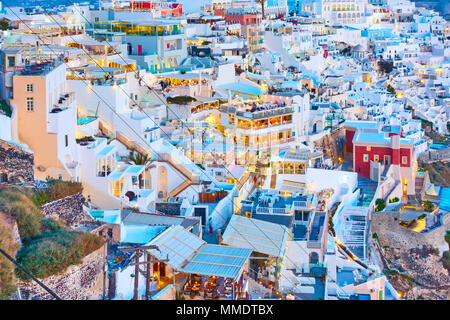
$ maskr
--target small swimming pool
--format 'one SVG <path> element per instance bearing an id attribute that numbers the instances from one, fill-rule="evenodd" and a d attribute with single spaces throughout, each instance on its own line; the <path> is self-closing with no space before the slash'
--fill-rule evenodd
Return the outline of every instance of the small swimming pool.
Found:
<path id="1" fill-rule="evenodd" d="M 446 188 L 442 187 L 440 193 L 440 200 L 439 207 L 444 210 L 446 211 L 450 211 L 450 188 Z"/>
<path id="2" fill-rule="evenodd" d="M 90 214 L 95 220 L 113 224 L 120 224 L 120 210 L 90 210 L 89 212 Z"/>
<path id="3" fill-rule="evenodd" d="M 77 118 L 77 125 L 82 125 L 87 124 L 97 119 L 98 118 L 92 117 L 84 117 L 80 118 Z"/>
<path id="4" fill-rule="evenodd" d="M 434 143 L 428 146 L 433 149 L 443 149 L 447 148 L 447 145 L 443 144 L 434 144 Z"/>

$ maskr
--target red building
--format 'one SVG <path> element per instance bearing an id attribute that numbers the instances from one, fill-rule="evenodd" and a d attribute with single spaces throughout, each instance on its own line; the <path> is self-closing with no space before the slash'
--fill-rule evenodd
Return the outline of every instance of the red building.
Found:
<path id="1" fill-rule="evenodd" d="M 131 1 L 130 6 L 131 9 L 139 11 L 140 10 L 147 11 L 155 8 L 159 8 L 162 17 L 178 16 L 182 16 L 182 4 L 163 1 Z"/>
<path id="2" fill-rule="evenodd" d="M 259 13 L 255 11 L 247 10 L 242 9 L 244 8 L 231 8 L 226 11 L 225 16 L 225 22 L 228 23 L 238 23 L 242 25 L 246 25 L 251 24 L 255 25 L 257 24 L 261 24 L 262 19 L 262 15 Z"/>
<path id="3" fill-rule="evenodd" d="M 361 176 L 371 178 L 379 174 L 372 170 L 379 170 L 379 166 L 371 165 L 371 162 L 380 163 L 385 169 L 392 165 L 397 165 L 401 168 L 400 172 L 403 177 L 403 175 L 410 176 L 414 163 L 414 145 L 409 139 L 401 139 L 400 135 L 387 132 L 376 132 L 357 130 L 353 138 L 353 163 L 354 171 Z"/>
<path id="4" fill-rule="evenodd" d="M 379 122 L 375 121 L 366 121 L 358 120 L 360 121 L 347 120 L 344 125 L 345 129 L 346 148 L 345 151 L 347 153 L 353 153 L 353 139 L 356 131 L 361 130 L 377 132 L 387 133 L 390 138 L 393 135 L 399 135 L 403 137 L 402 129 L 400 125 L 385 125 Z"/>

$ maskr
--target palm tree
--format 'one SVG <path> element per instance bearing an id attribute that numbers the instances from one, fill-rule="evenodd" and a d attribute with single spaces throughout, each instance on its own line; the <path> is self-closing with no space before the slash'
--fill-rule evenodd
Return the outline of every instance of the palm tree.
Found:
<path id="1" fill-rule="evenodd" d="M 146 165 L 151 162 L 151 159 L 148 154 L 145 154 L 145 155 L 135 150 L 131 150 L 127 158 L 127 161 L 125 161 L 129 164 L 140 165 Z"/>

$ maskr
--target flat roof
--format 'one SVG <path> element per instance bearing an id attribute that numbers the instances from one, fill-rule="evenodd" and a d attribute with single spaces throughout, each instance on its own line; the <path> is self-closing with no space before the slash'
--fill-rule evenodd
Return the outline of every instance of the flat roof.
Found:
<path id="1" fill-rule="evenodd" d="M 223 235 L 223 243 L 233 246 L 250 249 L 270 256 L 283 257 L 285 252 L 288 235 L 288 228 L 282 225 L 264 221 L 262 220 L 249 218 L 238 215 L 233 215 Z"/>
<path id="2" fill-rule="evenodd" d="M 244 266 L 252 251 L 251 249 L 233 247 L 220 245 L 206 244 L 200 248 L 197 252 L 180 271 L 187 273 L 206 275 L 237 279 L 241 275 Z"/>
<path id="3" fill-rule="evenodd" d="M 247 84 L 241 83 L 232 83 L 228 84 L 220 85 L 219 88 L 239 93 L 256 96 L 263 94 L 263 92 L 259 87 L 255 85 L 255 86 Z"/>
<path id="4" fill-rule="evenodd" d="M 129 210 L 123 210 L 124 215 L 123 222 L 124 224 L 145 225 L 165 225 L 169 226 L 176 225 L 180 225 L 186 228 L 194 225 L 199 222 L 199 219 L 192 217 L 171 216 L 162 214 L 133 212 Z"/>
<path id="5" fill-rule="evenodd" d="M 370 128 L 374 129 L 378 128 L 379 124 L 377 121 L 363 121 L 347 120 L 344 122 L 344 126 L 347 127 L 355 128 L 359 129 L 366 128 Z"/>

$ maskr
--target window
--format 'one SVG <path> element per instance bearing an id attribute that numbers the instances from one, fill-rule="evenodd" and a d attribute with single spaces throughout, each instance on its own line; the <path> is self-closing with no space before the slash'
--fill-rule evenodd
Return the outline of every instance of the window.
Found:
<path id="1" fill-rule="evenodd" d="M 27 84 L 26 87 L 26 91 L 29 92 L 33 92 L 33 84 Z"/>
<path id="2" fill-rule="evenodd" d="M 402 164 L 406 165 L 408 162 L 408 157 L 406 156 L 402 156 Z"/>
<path id="3" fill-rule="evenodd" d="M 8 56 L 8 67 L 12 67 L 15 66 L 15 57 L 13 56 Z"/>
<path id="4" fill-rule="evenodd" d="M 32 112 L 34 111 L 34 98 L 32 97 L 27 97 L 26 104 L 27 111 Z"/>
<path id="5" fill-rule="evenodd" d="M 375 154 L 374 157 L 374 161 L 377 162 L 379 161 L 379 155 Z"/>
<path id="6" fill-rule="evenodd" d="M 65 147 L 68 147 L 68 135 L 65 135 Z"/>
<path id="7" fill-rule="evenodd" d="M 371 151 L 371 147 L 369 146 L 367 146 L 366 149 L 367 151 Z"/>
<path id="8" fill-rule="evenodd" d="M 363 156 L 363 160 L 364 162 L 368 162 L 369 157 L 368 154 L 364 154 Z"/>

